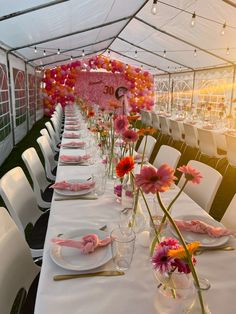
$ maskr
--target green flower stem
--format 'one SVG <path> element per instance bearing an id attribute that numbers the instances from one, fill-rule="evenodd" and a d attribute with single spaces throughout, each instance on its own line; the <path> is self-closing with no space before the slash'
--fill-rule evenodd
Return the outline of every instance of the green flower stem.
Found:
<path id="1" fill-rule="evenodd" d="M 198 295 L 201 307 L 201 313 L 204 314 L 205 314 L 204 304 L 200 288 L 200 285 L 198 277 L 194 266 L 192 261 L 192 257 L 189 252 L 184 239 L 179 229 L 176 225 L 173 219 L 165 207 L 166 206 L 163 206 L 159 193 L 157 191 L 157 198 L 160 205 L 164 213 L 167 217 L 169 221 L 173 227 L 178 236 L 181 243 L 182 244 L 186 254 L 191 272 L 194 279 L 196 285 L 198 289 Z"/>
<path id="2" fill-rule="evenodd" d="M 184 189 L 186 185 L 188 182 L 188 180 L 186 180 L 183 185 L 182 187 L 176 195 L 172 201 L 171 201 L 166 210 L 169 212 L 174 203 L 178 198 Z M 164 213 L 164 215 L 160 224 L 158 231 L 158 233 L 161 233 L 161 231 L 165 223 L 167 217 Z M 161 199 L 161 197 L 159 201 L 161 208 L 165 207 L 164 206 L 163 203 Z"/>
<path id="3" fill-rule="evenodd" d="M 143 152 L 142 157 L 141 164 L 141 168 L 142 170 L 144 159 L 146 149 L 147 141 L 147 135 L 145 135 L 145 140 Z"/>

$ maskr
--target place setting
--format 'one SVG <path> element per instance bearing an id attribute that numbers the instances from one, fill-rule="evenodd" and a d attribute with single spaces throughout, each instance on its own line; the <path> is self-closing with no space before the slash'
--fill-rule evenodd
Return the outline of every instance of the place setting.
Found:
<path id="1" fill-rule="evenodd" d="M 67 165 L 81 165 L 85 166 L 92 165 L 93 163 L 92 156 L 89 154 L 86 154 L 82 155 L 61 155 L 59 159 L 60 165 L 64 166 Z"/>

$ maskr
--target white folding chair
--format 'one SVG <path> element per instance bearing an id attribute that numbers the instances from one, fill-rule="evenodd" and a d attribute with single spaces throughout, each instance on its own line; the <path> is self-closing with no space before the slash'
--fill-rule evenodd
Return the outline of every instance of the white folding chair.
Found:
<path id="1" fill-rule="evenodd" d="M 153 150 L 156 143 L 156 139 L 152 136 L 151 135 L 147 135 L 147 138 L 146 149 L 145 146 L 146 136 L 143 137 L 141 142 L 137 150 L 137 153 L 142 154 L 144 150 L 145 147 L 145 156 L 149 159 L 147 160 L 149 160 L 151 156 Z"/>
<path id="2" fill-rule="evenodd" d="M 33 309 L 29 309 L 27 305 L 27 297 L 24 301 L 23 295 L 25 296 L 28 292 L 32 283 L 40 271 L 40 267 L 35 264 L 32 259 L 29 248 L 24 240 L 17 227 L 5 208 L 0 207 L 0 250 L 1 256 L 0 279 L 0 313 L 4 314 L 13 313 L 12 308 L 17 295 L 20 291 L 23 294 L 19 304 L 19 308 L 15 309 L 14 313 L 22 313 L 19 309 L 23 307 L 23 313 L 31 314 L 33 314 Z"/>
<path id="3" fill-rule="evenodd" d="M 227 152 L 227 156 L 228 164 L 226 169 L 227 171 L 228 166 L 236 167 L 236 136 L 232 135 L 228 134 L 230 133 L 225 133 L 226 142 Z"/>
<path id="4" fill-rule="evenodd" d="M 45 237 L 47 228 L 47 224 L 49 215 L 49 211 L 43 213 L 38 207 L 36 197 L 23 171 L 20 167 L 15 167 L 9 171 L 1 178 L 0 183 L 0 190 L 1 196 L 12 218 L 15 222 L 19 229 L 25 236 L 28 243 L 30 247 L 32 256 L 35 257 L 42 256 Z"/>
<path id="5" fill-rule="evenodd" d="M 197 149 L 197 152 L 195 158 L 195 160 L 200 152 L 199 151 L 198 135 L 197 130 L 193 125 L 187 123 L 183 123 L 183 125 L 185 136 L 185 144 L 189 147 Z"/>
<path id="6" fill-rule="evenodd" d="M 209 212 L 214 199 L 218 189 L 222 180 L 222 175 L 215 169 L 201 162 L 195 160 L 191 160 L 187 163 L 201 173 L 202 177 L 200 184 L 193 184 L 192 182 L 188 182 L 183 191 L 191 198 L 207 212 Z M 179 181 L 178 185 L 181 189 L 185 181 L 185 177 L 183 173 Z"/>
<path id="7" fill-rule="evenodd" d="M 168 165 L 174 169 L 176 169 L 178 163 L 181 156 L 181 152 L 178 150 L 170 146 L 166 145 L 161 145 L 161 146 L 157 154 L 153 163 L 153 165 L 157 168 L 158 168 L 163 164 L 167 163 Z"/>
<path id="8" fill-rule="evenodd" d="M 54 158 L 54 154 L 45 136 L 39 136 L 41 137 L 37 138 L 37 142 L 39 145 L 44 158 L 45 163 L 45 167 L 47 178 L 51 180 L 55 181 L 56 176 L 57 164 L 57 163 Z"/>
<path id="9" fill-rule="evenodd" d="M 219 161 L 227 156 L 225 155 L 227 154 L 220 154 L 218 153 L 216 141 L 214 135 L 212 131 L 201 128 L 199 128 L 197 129 L 198 133 L 199 143 L 200 156 L 203 155 L 207 155 L 205 156 L 211 157 L 216 159 L 216 164 L 215 166 L 217 167 Z"/>
<path id="10" fill-rule="evenodd" d="M 169 127 L 171 131 L 171 134 L 173 141 L 180 142 L 181 144 L 180 150 L 182 149 L 185 144 L 184 141 L 184 131 L 180 126 L 178 122 L 178 121 L 170 119 L 169 120 Z"/>
<path id="11" fill-rule="evenodd" d="M 161 130 L 162 136 L 168 136 L 168 142 L 166 143 L 172 142 L 172 139 L 169 126 L 169 120 L 164 116 L 159 115 L 160 128 Z"/>
<path id="12" fill-rule="evenodd" d="M 53 189 L 48 188 L 51 184 L 52 183 L 47 180 L 45 170 L 43 166 L 35 149 L 35 148 L 31 147 L 24 151 L 22 155 L 22 158 L 25 164 L 33 182 L 33 189 L 37 199 L 38 205 L 42 208 L 50 208 L 53 193 Z"/>
<path id="13" fill-rule="evenodd" d="M 40 130 L 40 134 L 44 136 L 46 136 L 47 139 L 53 151 L 58 152 L 60 151 L 60 148 L 56 146 L 58 145 L 55 144 L 55 142 L 50 136 L 47 129 L 45 128 L 44 128 Z"/>
<path id="14" fill-rule="evenodd" d="M 221 223 L 227 228 L 231 230 L 236 232 L 236 194 L 235 194 L 232 199 L 223 216 L 221 220 Z"/>
<path id="15" fill-rule="evenodd" d="M 60 135 L 56 133 L 52 126 L 53 125 L 49 122 L 46 122 L 45 125 L 51 138 L 54 143 L 54 146 L 56 146 L 61 142 L 60 137 Z"/>

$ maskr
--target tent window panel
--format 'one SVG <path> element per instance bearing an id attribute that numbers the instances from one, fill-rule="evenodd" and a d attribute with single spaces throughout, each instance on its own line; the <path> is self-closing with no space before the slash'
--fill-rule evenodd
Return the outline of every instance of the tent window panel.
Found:
<path id="1" fill-rule="evenodd" d="M 157 80 L 156 79 L 155 84 L 156 104 L 160 110 L 166 110 L 168 109 L 169 99 L 169 79 L 164 79 L 162 80 Z"/>
<path id="2" fill-rule="evenodd" d="M 29 114 L 31 118 L 31 122 L 32 121 L 34 120 L 35 112 L 35 101 L 36 103 L 35 94 L 35 76 L 31 74 L 28 74 L 28 91 L 29 109 Z"/>
<path id="3" fill-rule="evenodd" d="M 191 110 L 192 90 L 193 85 L 193 81 L 192 79 L 188 79 L 186 80 L 174 80 L 173 97 L 173 107 L 174 107 L 178 110 L 184 110 L 186 111 Z"/>
<path id="4" fill-rule="evenodd" d="M 13 69 L 14 88 L 15 98 L 15 120 L 16 126 L 18 126 L 26 121 L 26 108 L 25 89 L 25 75 L 24 71 L 14 68 Z"/>
<path id="5" fill-rule="evenodd" d="M 0 141 L 2 141 L 8 136 L 11 131 L 10 121 L 9 102 L 8 84 L 6 66 L 5 64 L 0 63 Z"/>

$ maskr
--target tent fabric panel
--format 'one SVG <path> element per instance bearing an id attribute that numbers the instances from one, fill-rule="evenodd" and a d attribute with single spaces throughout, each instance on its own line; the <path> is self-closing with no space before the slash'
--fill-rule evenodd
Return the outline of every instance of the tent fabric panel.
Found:
<path id="1" fill-rule="evenodd" d="M 8 0 L 6 6 L 6 0 L 0 0 L 1 14 L 1 16 L 7 15 L 13 13 L 17 11 L 20 11 L 28 9 L 32 7 L 40 5 L 45 4 L 49 1 L 47 0 L 20 0 L 22 1 L 16 0 Z"/>
<path id="2" fill-rule="evenodd" d="M 62 35 L 91 27 L 131 15 L 145 2 L 142 0 L 129 0 L 124 7 L 122 0 L 116 0 L 115 5 L 112 4 L 115 2 L 108 0 L 86 0 L 82 1 L 72 0 L 52 7 L 50 7 L 21 16 L 16 17 L 16 18 L 4 21 L 0 25 L 0 36 L 2 41 L 6 44 L 12 47 L 16 47 L 47 39 L 48 38 Z M 30 26 L 34 20 L 34 27 L 30 27 Z M 5 31 L 7 28 L 8 32 Z"/>
<path id="3" fill-rule="evenodd" d="M 31 129 L 35 122 L 36 112 L 36 96 L 35 91 L 36 93 L 35 76 L 35 72 L 34 68 L 28 65 L 27 68 L 27 81 L 28 91 L 27 95 L 28 99 L 28 115 L 29 129 Z"/>

